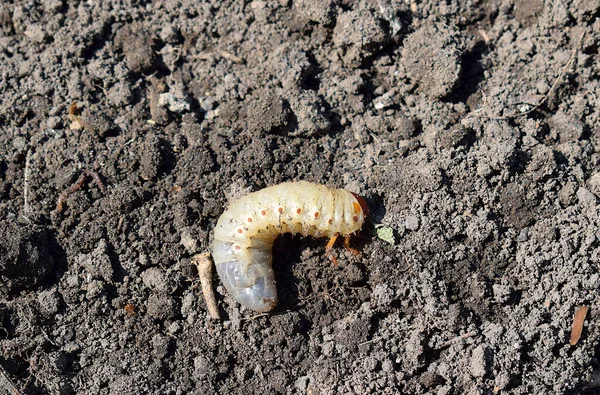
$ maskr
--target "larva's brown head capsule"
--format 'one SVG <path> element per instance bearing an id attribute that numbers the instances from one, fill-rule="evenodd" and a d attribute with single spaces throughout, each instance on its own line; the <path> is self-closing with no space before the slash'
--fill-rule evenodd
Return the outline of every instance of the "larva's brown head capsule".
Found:
<path id="1" fill-rule="evenodd" d="M 369 209 L 367 204 L 364 198 L 359 195 L 355 193 L 351 192 L 352 194 L 357 200 L 361 208 L 364 213 L 364 216 L 367 217 L 369 216 Z"/>

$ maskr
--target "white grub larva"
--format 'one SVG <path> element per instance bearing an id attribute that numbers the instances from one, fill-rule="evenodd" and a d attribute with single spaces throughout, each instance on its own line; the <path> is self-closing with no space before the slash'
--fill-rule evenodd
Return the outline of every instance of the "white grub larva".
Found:
<path id="1" fill-rule="evenodd" d="M 213 256 L 218 275 L 229 293 L 241 304 L 253 310 L 261 312 L 269 311 L 277 305 L 277 295 L 272 264 L 272 248 L 274 240 L 282 233 L 298 233 L 308 236 L 330 238 L 327 248 L 328 256 L 335 262 L 331 249 L 338 236 L 344 236 L 347 248 L 350 235 L 360 230 L 364 222 L 367 211 L 366 203 L 361 197 L 343 189 L 336 189 L 304 181 L 282 183 L 244 196 L 231 204 L 219 219 L 214 231 Z"/>

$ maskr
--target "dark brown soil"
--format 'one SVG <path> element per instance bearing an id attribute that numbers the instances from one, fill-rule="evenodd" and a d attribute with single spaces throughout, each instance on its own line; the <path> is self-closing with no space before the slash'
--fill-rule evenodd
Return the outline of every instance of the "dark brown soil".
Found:
<path id="1" fill-rule="evenodd" d="M 600 200 L 600 2 L 596 0 L 410 1 L 395 0 L 115 1 L 16 0 L 0 3 L 0 393 L 49 394 L 215 394 L 219 393 L 388 394 L 593 394 L 600 385 Z M 365 196 L 371 208 L 371 222 L 353 242 L 362 252 L 357 257 L 337 247 L 339 266 L 333 266 L 324 255 L 324 241 L 285 235 L 276 241 L 274 251 L 280 302 L 274 313 L 260 316 L 239 306 L 215 280 L 222 322 L 209 319 L 191 256 L 208 249 L 211 232 L 229 200 L 248 192 L 289 180 L 308 180 L 351 190 Z M 590 306 L 578 344 L 568 343 L 576 307 Z M 57 208 L 58 199 L 85 171 L 98 173 L 101 184 L 90 177 Z M 383 241 L 375 230 L 392 228 L 395 240 Z"/>

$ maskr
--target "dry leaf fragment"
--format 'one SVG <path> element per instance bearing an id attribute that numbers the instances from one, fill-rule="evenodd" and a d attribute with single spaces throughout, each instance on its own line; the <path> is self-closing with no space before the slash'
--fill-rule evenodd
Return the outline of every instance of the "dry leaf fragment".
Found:
<path id="1" fill-rule="evenodd" d="M 583 325 L 586 316 L 588 311 L 588 306 L 582 306 L 577 308 L 574 315 L 572 328 L 570 340 L 570 344 L 573 345 L 577 344 L 580 339 L 582 333 Z"/>
<path id="2" fill-rule="evenodd" d="M 80 111 L 78 105 L 76 101 L 73 101 L 69 107 L 68 117 L 71 122 L 71 123 L 69 127 L 71 130 L 79 130 L 83 129 L 83 125 L 81 121 Z"/>
<path id="3" fill-rule="evenodd" d="M 128 317 L 132 317 L 136 315 L 135 308 L 136 307 L 132 304 L 127 304 L 122 308 L 125 310 L 126 314 Z"/>

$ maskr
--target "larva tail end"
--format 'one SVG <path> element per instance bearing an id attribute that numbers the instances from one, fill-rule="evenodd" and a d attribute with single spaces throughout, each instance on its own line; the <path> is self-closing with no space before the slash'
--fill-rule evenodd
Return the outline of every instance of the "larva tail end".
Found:
<path id="1" fill-rule="evenodd" d="M 267 264 L 254 264 L 246 265 L 241 262 L 236 260 L 226 262 L 222 262 L 216 265 L 217 271 L 225 287 L 237 302 L 257 312 L 267 312 L 273 309 L 277 304 L 277 295 L 274 274 L 270 262 Z M 255 253 L 262 253 L 258 250 L 251 250 Z M 269 262 L 270 260 L 270 251 L 269 253 Z"/>
<path id="2" fill-rule="evenodd" d="M 351 192 L 354 197 L 356 198 L 364 213 L 364 216 L 367 217 L 369 216 L 369 208 L 367 203 L 364 198 L 359 195 L 355 193 Z"/>

